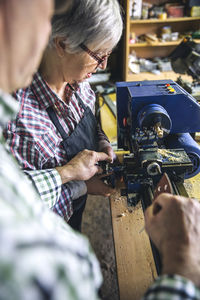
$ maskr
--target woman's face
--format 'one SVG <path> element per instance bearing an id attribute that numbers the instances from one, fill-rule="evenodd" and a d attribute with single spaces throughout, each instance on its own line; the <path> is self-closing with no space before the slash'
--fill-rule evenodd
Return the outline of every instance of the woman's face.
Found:
<path id="1" fill-rule="evenodd" d="M 81 53 L 73 54 L 66 53 L 66 54 L 63 59 L 63 64 L 62 68 L 63 72 L 63 78 L 65 82 L 73 83 L 74 82 L 81 82 L 91 77 L 93 73 L 96 73 L 98 67 L 99 68 L 104 70 L 106 68 L 107 64 L 107 56 L 105 59 L 101 64 L 98 64 L 98 62 L 86 52 L 82 51 Z M 99 57 L 104 57 L 111 52 L 109 48 L 105 46 L 105 48 L 97 52 L 96 50 L 95 54 Z"/>

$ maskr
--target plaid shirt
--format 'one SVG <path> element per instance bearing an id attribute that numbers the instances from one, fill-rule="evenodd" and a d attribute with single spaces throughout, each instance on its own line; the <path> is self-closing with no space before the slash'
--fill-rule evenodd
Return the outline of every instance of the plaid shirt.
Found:
<path id="1" fill-rule="evenodd" d="M 67 162 L 66 154 L 62 144 L 62 138 L 49 117 L 46 110 L 49 106 L 53 106 L 57 114 L 59 120 L 65 131 L 69 136 L 72 133 L 83 116 L 84 111 L 71 90 L 67 85 L 65 89 L 66 101 L 62 101 L 50 88 L 46 82 L 42 78 L 39 73 L 36 73 L 31 85 L 28 88 L 17 91 L 15 95 L 16 99 L 20 102 L 20 110 L 16 118 L 13 122 L 9 122 L 5 134 L 9 147 L 11 151 L 25 171 L 34 182 L 43 200 L 48 202 L 49 207 L 52 207 L 54 211 L 69 220 L 73 212 L 72 208 L 73 192 L 73 187 L 77 186 L 76 182 L 62 185 L 58 174 L 54 168 L 66 164 Z M 89 106 L 94 112 L 95 96 L 88 82 L 84 82 L 74 86 L 81 97 L 86 106 Z M 99 130 L 99 141 L 101 142 L 107 139 L 103 133 Z M 84 187 L 84 193 L 87 191 Z M 43 173 L 40 172 L 43 168 Z"/>
<path id="2" fill-rule="evenodd" d="M 189 280 L 178 275 L 163 275 L 159 277 L 158 277 L 154 283 L 152 285 L 147 291 L 142 300 L 195 300 L 199 300 L 200 298 L 200 289 L 195 286 L 192 281 Z"/>
<path id="3" fill-rule="evenodd" d="M 89 244 L 87 239 L 74 231 L 58 216 L 45 207 L 28 178 L 22 173 L 12 155 L 6 151 L 4 139 L 2 135 L 2 127 L 11 117 L 15 111 L 14 108 L 18 111 L 17 102 L 8 95 L 4 94 L 0 90 L 0 150 L 1 154 L 0 167 L 0 279 L 0 299 L 31 300 L 40 300 L 44 299 L 60 300 L 64 299 L 77 300 L 98 300 L 97 291 L 101 283 L 102 279 L 98 262 Z"/>

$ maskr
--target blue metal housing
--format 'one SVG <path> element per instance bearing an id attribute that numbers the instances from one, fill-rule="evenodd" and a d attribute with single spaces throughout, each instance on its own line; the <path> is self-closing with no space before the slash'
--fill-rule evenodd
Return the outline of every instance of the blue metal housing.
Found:
<path id="1" fill-rule="evenodd" d="M 162 127 L 167 129 L 167 135 L 161 139 L 167 148 L 172 149 L 183 148 L 191 160 L 193 165 L 192 171 L 186 174 L 184 178 L 188 178 L 192 177 L 200 172 L 200 147 L 193 139 L 189 133 L 200 132 L 200 105 L 192 96 L 176 83 L 171 80 L 159 80 L 155 81 L 120 82 L 117 83 L 117 113 L 118 135 L 118 148 L 126 149 L 126 138 L 134 139 L 137 134 L 136 127 L 143 131 L 143 126 L 150 124 L 160 118 Z M 147 147 L 151 147 L 147 143 Z M 127 121 L 123 122 L 125 118 Z M 126 124 L 128 121 L 128 127 Z"/>
<path id="2" fill-rule="evenodd" d="M 123 136 L 125 129 L 123 122 L 124 117 L 132 121 L 131 127 L 134 134 L 134 129 L 138 126 L 137 119 L 138 114 L 143 107 L 149 104 L 159 104 L 166 110 L 171 119 L 172 125 L 170 133 L 172 134 L 179 133 L 191 133 L 200 131 L 200 106 L 194 98 L 175 82 L 171 80 L 159 80 L 155 81 L 147 81 L 125 82 L 119 82 L 116 84 L 117 88 L 117 111 L 118 133 L 118 147 L 123 149 Z M 175 92 L 171 92 L 166 86 L 168 83 Z"/>

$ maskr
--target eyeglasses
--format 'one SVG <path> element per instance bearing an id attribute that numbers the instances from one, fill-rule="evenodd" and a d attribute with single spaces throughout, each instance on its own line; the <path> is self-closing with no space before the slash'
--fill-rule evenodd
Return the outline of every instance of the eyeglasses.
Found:
<path id="1" fill-rule="evenodd" d="M 101 57 L 99 56 L 88 48 L 82 43 L 79 45 L 81 49 L 88 53 L 92 58 L 96 60 L 98 64 L 97 63 L 97 68 L 100 65 L 110 56 L 111 52 L 111 51 L 107 54 Z"/>

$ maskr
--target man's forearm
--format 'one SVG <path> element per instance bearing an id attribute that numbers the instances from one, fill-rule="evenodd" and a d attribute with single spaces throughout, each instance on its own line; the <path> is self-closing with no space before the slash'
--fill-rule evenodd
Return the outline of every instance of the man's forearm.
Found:
<path id="1" fill-rule="evenodd" d="M 49 208 L 53 207 L 58 200 L 61 194 L 62 181 L 60 176 L 56 169 L 47 169 L 43 170 L 24 170 L 24 172 L 29 178 L 35 187 L 43 202 L 47 204 Z"/>

